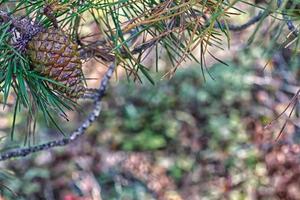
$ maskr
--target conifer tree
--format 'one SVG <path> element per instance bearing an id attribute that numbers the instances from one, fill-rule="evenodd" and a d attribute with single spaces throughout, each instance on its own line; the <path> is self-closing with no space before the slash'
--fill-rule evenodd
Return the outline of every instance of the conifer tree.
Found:
<path id="1" fill-rule="evenodd" d="M 12 138 L 16 133 L 14 129 L 16 119 L 22 110 L 27 110 L 29 118 L 29 137 L 34 131 L 36 113 L 41 112 L 45 120 L 55 125 L 59 131 L 60 123 L 52 118 L 55 114 L 67 119 L 66 111 L 72 109 L 75 113 L 78 108 L 80 99 L 86 100 L 91 98 L 94 102 L 94 106 L 89 115 L 73 133 L 66 134 L 63 138 L 29 147 L 12 149 L 0 154 L 0 160 L 5 160 L 15 157 L 22 157 L 38 151 L 49 149 L 58 146 L 63 146 L 75 140 L 84 133 L 100 114 L 101 106 L 101 101 L 105 93 L 109 80 L 113 74 L 116 67 L 122 67 L 125 71 L 128 78 L 137 82 L 141 81 L 143 76 L 151 83 L 155 84 L 151 74 L 160 70 L 159 61 L 162 52 L 167 56 L 171 64 L 164 77 L 172 77 L 181 64 L 188 60 L 192 60 L 200 65 L 204 78 L 209 72 L 205 62 L 205 56 L 209 56 L 222 63 L 227 64 L 215 56 L 211 49 L 218 48 L 225 51 L 224 46 L 230 46 L 233 31 L 242 31 L 253 25 L 254 30 L 245 45 L 250 45 L 259 36 L 261 27 L 267 19 L 273 20 L 277 28 L 268 31 L 275 35 L 273 43 L 282 48 L 287 47 L 297 50 L 299 43 L 298 30 L 294 23 L 299 17 L 299 3 L 291 1 L 272 0 L 268 2 L 259 1 L 189 0 L 184 1 L 166 0 L 161 1 L 145 0 L 141 1 L 119 0 L 73 0 L 69 1 L 61 0 L 25 0 L 17 1 L 1 0 L 0 5 L 0 92 L 3 106 L 8 106 L 8 98 L 14 98 L 14 117 L 10 134 Z M 108 67 L 99 88 L 87 88 L 86 81 L 82 68 L 84 61 L 92 58 Z M 249 19 L 243 24 L 236 23 L 245 11 L 239 9 L 239 5 L 247 6 L 252 8 Z M 97 33 L 83 33 L 81 29 L 89 23 L 97 24 Z M 154 57 L 154 66 L 147 66 L 143 61 L 150 56 Z M 282 44 L 278 44 L 278 38 L 288 35 Z"/>

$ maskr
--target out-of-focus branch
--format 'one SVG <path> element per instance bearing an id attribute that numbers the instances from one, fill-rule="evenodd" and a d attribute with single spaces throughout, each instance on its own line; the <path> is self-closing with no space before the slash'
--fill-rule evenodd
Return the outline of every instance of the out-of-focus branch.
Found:
<path id="1" fill-rule="evenodd" d="M 67 137 L 42 144 L 26 148 L 18 148 L 10 150 L 7 151 L 0 154 L 0 161 L 2 161 L 7 160 L 12 158 L 23 157 L 36 152 L 41 151 L 47 150 L 55 147 L 64 146 L 74 141 L 84 134 L 87 128 L 89 128 L 99 115 L 101 110 L 101 102 L 105 94 L 106 88 L 107 90 L 108 83 L 114 71 L 115 67 L 115 63 L 114 63 L 109 66 L 109 67 L 105 75 L 102 80 L 99 88 L 94 98 L 94 107 L 91 113 L 81 125 L 78 129 L 73 132 L 69 137 Z"/>
<path id="2" fill-rule="evenodd" d="M 296 38 L 297 36 L 298 38 L 299 32 L 293 22 L 289 17 L 285 11 L 283 9 L 282 14 L 283 18 L 285 22 L 286 23 L 288 28 Z M 277 0 L 277 5 L 279 9 L 282 5 L 282 0 Z"/>
<path id="3" fill-rule="evenodd" d="M 231 31 L 241 31 L 246 29 L 255 24 L 261 20 L 266 17 L 271 13 L 267 10 L 263 12 L 262 11 L 260 12 L 255 16 L 250 19 L 245 23 L 240 25 L 230 24 L 223 24 L 225 23 L 219 24 L 215 24 L 215 28 L 219 28 L 224 29 L 228 28 Z"/>

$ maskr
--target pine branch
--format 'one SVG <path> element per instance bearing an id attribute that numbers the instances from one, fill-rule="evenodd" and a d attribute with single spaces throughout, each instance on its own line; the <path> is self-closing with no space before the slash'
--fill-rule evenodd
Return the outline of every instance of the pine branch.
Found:
<path id="1" fill-rule="evenodd" d="M 219 37 L 222 33 L 217 29 L 221 29 L 224 34 L 229 31 L 241 31 L 259 22 L 266 17 L 272 12 L 266 9 L 243 24 L 239 25 L 226 23 L 227 16 L 232 16 L 223 7 L 229 5 L 217 4 L 209 1 L 211 4 L 204 4 L 199 2 L 189 1 L 184 3 L 176 2 L 171 3 L 166 1 L 152 6 L 153 1 L 149 1 L 147 5 L 140 10 L 137 3 L 130 6 L 121 6 L 121 2 L 115 4 L 108 4 L 103 7 L 98 7 L 98 9 L 104 9 L 106 15 L 111 17 L 102 17 L 103 24 L 107 26 L 105 30 L 107 38 L 103 41 L 97 41 L 82 47 L 80 51 L 81 58 L 95 57 L 103 59 L 107 62 L 115 62 L 116 59 L 123 66 L 129 65 L 127 69 L 131 70 L 129 74 L 133 74 L 135 79 L 138 79 L 138 72 L 142 72 L 146 77 L 150 77 L 145 67 L 141 64 L 142 54 L 147 56 L 146 51 L 160 44 L 165 48 L 174 66 L 174 72 L 180 63 L 187 58 L 194 60 L 202 65 L 202 61 L 199 62 L 192 53 L 195 48 L 199 46 L 203 47 L 212 46 L 218 48 L 222 42 Z M 23 157 L 36 152 L 66 145 L 79 138 L 94 121 L 99 116 L 101 108 L 101 102 L 109 80 L 116 66 L 112 64 L 105 75 L 97 92 L 94 101 L 95 105 L 93 110 L 81 126 L 68 137 L 31 147 L 9 150 L 0 155 L 0 161 L 18 157 Z M 28 33 L 38 31 L 33 28 L 39 27 L 33 24 L 27 28 L 23 25 L 25 20 L 32 21 L 27 18 L 14 17 L 6 12 L 0 10 L 0 25 L 10 22 L 9 26 L 16 28 L 29 30 L 30 27 L 34 31 L 24 31 Z M 298 35 L 298 31 L 293 24 L 285 12 L 283 12 L 283 17 L 292 33 Z M 61 26 L 68 24 L 70 30 L 74 29 L 75 25 L 71 23 L 75 20 L 77 15 L 70 15 L 68 19 L 64 18 L 65 23 L 59 22 Z M 81 9 L 80 14 L 85 10 L 97 8 L 97 4 Z M 146 39 L 142 42 L 134 46 L 134 42 L 138 37 Z M 124 16 L 118 14 L 120 10 L 124 11 L 127 20 L 124 21 Z M 27 91 L 25 90 L 18 95 L 26 97 Z M 101 16 L 94 15 L 94 19 L 96 23 Z M 278 0 L 278 7 L 281 7 L 282 1 Z M 130 12 L 134 6 L 137 13 Z M 141 59 L 136 59 L 136 54 L 140 54 Z M 210 18 L 205 17 L 206 13 L 209 13 Z M 7 84 L 6 88 L 15 85 Z M 130 34 L 129 40 L 125 35 Z M 9 94 L 9 90 L 5 90 L 7 95 Z M 39 107 L 46 107 L 44 103 Z M 25 39 L 30 40 L 30 36 Z M 201 50 L 201 54 L 206 53 Z M 56 96 L 55 101 L 59 100 Z M 219 9 L 210 9 L 214 7 Z M 64 11 L 59 14 L 63 15 Z M 12 71 L 13 68 L 8 68 Z"/>
<path id="2" fill-rule="evenodd" d="M 230 24 L 223 24 L 225 23 L 219 24 L 215 24 L 215 28 L 225 29 L 227 28 L 231 31 L 242 31 L 257 23 L 258 22 L 269 15 L 270 13 L 270 11 L 266 10 L 264 12 L 260 12 L 255 16 L 250 19 L 245 23 L 240 25 Z"/>
<path id="3" fill-rule="evenodd" d="M 298 38 L 299 32 L 293 22 L 289 17 L 286 12 L 286 11 L 283 10 L 282 13 L 283 18 L 288 28 L 296 38 L 297 36 Z M 277 0 L 277 5 L 279 9 L 281 7 L 283 3 L 282 0 Z"/>
<path id="4" fill-rule="evenodd" d="M 96 47 L 106 45 L 106 40 L 98 40 L 88 45 L 83 47 L 80 51 L 80 55 L 82 59 L 86 59 L 92 57 L 96 57 L 108 62 L 115 60 L 115 56 L 111 54 L 112 50 L 113 49 L 107 49 L 103 50 Z M 231 31 L 242 31 L 257 23 L 261 20 L 265 18 L 270 15 L 270 11 L 265 10 L 264 12 L 260 12 L 255 16 L 251 18 L 246 22 L 243 24 L 238 25 L 234 24 L 227 24 L 223 23 L 214 25 L 214 28 L 224 29 L 228 28 Z M 129 55 L 127 54 L 135 55 L 143 52 L 144 51 L 153 47 L 158 44 L 158 39 L 153 39 L 148 41 L 147 41 L 136 46 L 128 53 L 124 48 L 120 49 L 120 53 L 124 58 Z M 210 23 L 208 22 L 207 26 L 210 26 Z M 136 39 L 136 37 L 135 36 L 132 40 Z"/>
<path id="5" fill-rule="evenodd" d="M 94 107 L 89 116 L 84 121 L 78 129 L 73 132 L 72 132 L 70 136 L 59 140 L 56 140 L 35 146 L 30 147 L 26 148 L 18 148 L 10 150 L 7 151 L 0 154 L 0 161 L 8 160 L 8 159 L 20 157 L 24 157 L 28 155 L 36 152 L 43 151 L 51 149 L 55 147 L 64 146 L 76 140 L 82 136 L 85 132 L 99 116 L 100 115 L 101 107 L 101 102 L 105 94 L 105 92 L 108 86 L 108 83 L 114 71 L 115 67 L 115 63 L 114 63 L 109 66 L 109 67 L 106 73 L 101 82 L 100 86 L 94 99 Z"/>

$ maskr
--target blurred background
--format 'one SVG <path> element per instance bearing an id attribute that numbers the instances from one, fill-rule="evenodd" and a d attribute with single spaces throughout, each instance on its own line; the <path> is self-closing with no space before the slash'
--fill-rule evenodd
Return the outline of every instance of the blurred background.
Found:
<path id="1" fill-rule="evenodd" d="M 268 21 L 259 32 L 264 37 L 259 37 L 249 46 L 245 45 L 254 28 L 233 34 L 230 51 L 212 50 L 217 57 L 228 64 L 228 67 L 211 58 L 207 58 L 208 70 L 203 73 L 200 66 L 189 62 L 184 63 L 171 79 L 165 78 L 164 66 L 171 65 L 162 52 L 159 63 L 163 70 L 151 73 L 156 85 L 151 84 L 145 79 L 140 84 L 127 79 L 121 68 L 113 79 L 103 102 L 103 109 L 99 119 L 79 140 L 65 147 L 37 153 L 24 158 L 1 162 L 0 166 L 4 173 L 0 175 L 0 183 L 2 187 L 1 199 L 37 200 L 41 199 L 54 200 L 213 200 L 225 199 L 240 200 L 246 199 L 259 200 L 300 199 L 300 138 L 299 103 L 295 104 L 294 111 L 292 101 L 299 88 L 300 73 L 299 66 L 300 57 L 287 48 L 274 48 L 269 41 L 273 34 L 263 35 L 269 27 Z M 22 133 L 26 128 L 26 114 L 17 117 L 15 139 L 5 138 L 10 131 L 13 119 L 12 108 L 8 107 L 0 115 L 0 134 L 3 139 L 1 146 L 2 151 L 15 147 L 35 144 L 61 137 L 55 126 L 47 125 L 42 119 L 38 122 L 34 139 L 29 138 L 24 145 L 24 138 L 29 137 Z M 71 132 L 91 110 L 92 102 L 82 101 L 77 111 L 68 113 L 69 121 L 56 118 L 65 134 Z M 97 87 L 106 68 L 93 60 L 89 60 L 84 67 L 90 87 Z M 152 63 L 151 56 L 146 62 Z"/>

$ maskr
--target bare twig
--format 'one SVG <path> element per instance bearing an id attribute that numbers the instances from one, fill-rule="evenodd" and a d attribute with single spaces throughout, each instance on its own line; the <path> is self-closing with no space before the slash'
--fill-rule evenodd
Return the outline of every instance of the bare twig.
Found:
<path id="1" fill-rule="evenodd" d="M 67 137 L 57 140 L 52 141 L 42 144 L 26 148 L 18 148 L 10 150 L 7 151 L 0 154 L 0 161 L 8 160 L 8 159 L 20 157 L 24 157 L 28 155 L 33 153 L 50 149 L 55 147 L 64 146 L 74 141 L 84 134 L 87 128 L 89 128 L 91 125 L 99 115 L 101 110 L 101 102 L 103 97 L 104 97 L 106 89 L 108 85 L 108 83 L 113 73 L 115 68 L 115 64 L 114 63 L 109 66 L 109 67 L 106 73 L 101 82 L 101 83 L 94 100 L 94 107 L 91 113 L 78 129 L 73 132 L 69 137 Z"/>

